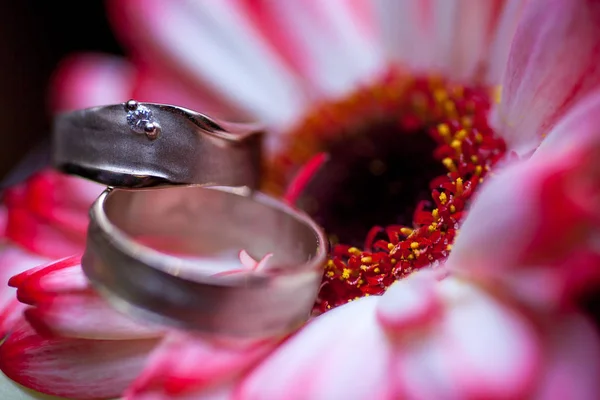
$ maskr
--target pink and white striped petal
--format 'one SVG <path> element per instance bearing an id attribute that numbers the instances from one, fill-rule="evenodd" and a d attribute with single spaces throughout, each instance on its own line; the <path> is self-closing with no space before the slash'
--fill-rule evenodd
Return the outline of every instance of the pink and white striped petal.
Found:
<path id="1" fill-rule="evenodd" d="M 373 0 L 376 18 L 379 23 L 381 38 L 391 59 L 418 72 L 427 73 L 440 73 L 451 79 L 466 81 L 476 79 L 489 68 L 488 61 L 488 48 L 495 36 L 497 26 L 502 14 L 505 1 L 497 0 L 481 2 L 476 0 L 409 0 L 405 1 L 383 0 Z M 502 34 L 511 35 L 511 30 L 503 30 Z M 511 38 L 507 38 L 502 44 L 509 44 Z"/>
<path id="2" fill-rule="evenodd" d="M 194 90 L 208 89 L 210 93 L 228 104 L 230 109 L 237 110 L 245 117 L 255 118 L 272 125 L 281 125 L 294 120 L 307 105 L 305 97 L 293 73 L 265 40 L 236 0 L 228 0 L 216 2 L 203 0 L 191 2 L 164 2 L 157 0 L 109 1 L 109 11 L 117 31 L 132 48 L 135 57 L 160 66 L 164 70 L 177 74 Z"/>
<path id="3" fill-rule="evenodd" d="M 74 176 L 60 173 L 51 169 L 46 169 L 31 177 L 22 185 L 23 189 L 17 189 L 18 195 L 11 194 L 15 189 L 10 188 L 7 200 L 7 206 L 25 207 L 30 212 L 59 227 L 77 233 L 84 234 L 87 228 L 89 207 L 106 187 L 94 182 Z"/>
<path id="4" fill-rule="evenodd" d="M 501 83 L 508 60 L 512 42 L 520 20 L 524 6 L 528 0 L 503 0 L 504 5 L 500 14 L 497 18 L 497 22 L 491 39 L 487 45 L 487 50 L 485 54 L 484 82 L 492 87 Z"/>
<path id="5" fill-rule="evenodd" d="M 506 141 L 509 147 L 521 154 L 526 154 L 537 147 L 542 139 L 561 118 L 580 100 L 600 85 L 600 68 L 598 68 L 598 57 L 600 53 L 600 3 L 586 0 L 531 0 L 526 5 L 523 11 L 521 22 L 515 34 L 502 84 L 503 89 L 501 102 L 495 111 L 493 121 L 496 128 Z"/>
<path id="6" fill-rule="evenodd" d="M 85 233 L 80 232 L 76 232 L 54 225 L 34 214 L 29 210 L 23 207 L 10 207 L 8 213 L 8 222 L 6 232 L 6 237 L 13 242 L 18 244 L 32 253 L 49 258 L 59 258 L 83 251 L 85 244 Z"/>
<path id="7" fill-rule="evenodd" d="M 7 283 L 12 276 L 34 267 L 41 265 L 46 264 L 49 260 L 9 244 L 4 244 L 0 252 L 0 281 L 3 286 L 0 289 L 0 340 L 10 331 L 14 322 L 21 314 L 25 306 L 16 300 L 15 296 L 16 290 L 7 286 Z"/>
<path id="8" fill-rule="evenodd" d="M 278 341 L 267 341 L 242 344 L 220 343 L 204 338 L 182 333 L 170 333 L 152 354 L 144 371 L 129 389 L 126 398 L 139 400 L 160 399 L 199 399 L 215 398 L 215 388 L 218 394 L 222 391 L 221 385 L 230 383 L 232 379 L 238 377 L 263 358 L 277 345 Z"/>
<path id="9" fill-rule="evenodd" d="M 259 28 L 274 47 L 304 79 L 304 84 L 318 95 L 326 97 L 334 97 L 345 94 L 370 78 L 385 67 L 381 50 L 373 36 L 363 28 L 355 10 L 356 0 L 334 0 L 328 1 L 310 0 L 299 2 L 251 1 L 244 2 Z"/>
<path id="10" fill-rule="evenodd" d="M 240 399 L 291 399 L 367 398 L 388 399 L 393 395 L 390 390 L 387 366 L 393 353 L 386 335 L 376 320 L 375 313 L 378 297 L 370 297 L 361 299 L 333 310 L 314 319 L 305 327 L 285 342 L 243 380 L 236 394 Z"/>
<path id="11" fill-rule="evenodd" d="M 440 15 L 442 17 L 453 18 L 451 31 L 450 42 L 448 47 L 449 53 L 439 54 L 448 58 L 448 66 L 446 70 L 448 77 L 464 82 L 481 80 L 481 75 L 486 73 L 492 62 L 503 62 L 507 60 L 491 60 L 488 53 L 491 43 L 497 34 L 510 35 L 511 31 L 497 31 L 498 25 L 506 11 L 504 8 L 507 1 L 503 0 L 493 0 L 482 2 L 475 0 L 458 0 L 453 2 L 454 14 L 448 13 Z M 509 46 L 511 37 L 507 37 L 504 42 Z M 497 84 L 499 80 L 492 83 Z"/>
<path id="12" fill-rule="evenodd" d="M 600 123 L 600 88 L 592 92 L 580 101 L 561 118 L 551 131 L 547 135 L 533 154 L 532 159 L 542 159 L 549 156 L 547 154 L 568 154 L 584 148 L 600 150 L 600 134 L 598 130 Z"/>
<path id="13" fill-rule="evenodd" d="M 451 277 L 440 282 L 439 289 L 448 307 L 440 327 L 434 330 L 444 345 L 444 362 L 448 374 L 461 392 L 461 398 L 479 398 L 494 399 L 525 398 L 534 385 L 543 361 L 539 335 L 534 324 L 524 315 L 520 309 L 501 301 L 472 284 Z"/>
<path id="14" fill-rule="evenodd" d="M 446 264 L 453 272 L 467 275 L 473 279 L 480 279 L 489 283 L 505 281 L 508 275 L 526 273 L 534 267 L 555 265 L 577 251 L 584 250 L 590 225 L 598 222 L 598 214 L 586 198 L 597 198 L 589 179 L 597 176 L 591 163 L 594 156 L 577 151 L 564 154 L 551 154 L 507 167 L 489 180 L 480 190 L 466 218 Z"/>
<path id="15" fill-rule="evenodd" d="M 120 102 L 128 100 L 131 96 L 134 73 L 134 69 L 124 58 L 107 55 L 91 53 L 87 54 L 80 54 L 66 58 L 58 67 L 52 80 L 51 95 L 51 108 L 53 112 L 59 112 Z"/>
<path id="16" fill-rule="evenodd" d="M 110 340 L 143 339 L 161 337 L 164 333 L 164 329 L 137 321 L 116 311 L 90 287 L 81 269 L 80 256 L 74 256 L 34 270 L 26 272 L 11 279 L 10 284 L 18 288 L 17 296 L 20 301 L 30 305 L 24 312 L 27 320 L 39 332 L 45 335 L 87 339 Z"/>
<path id="17" fill-rule="evenodd" d="M 141 371 L 149 353 L 158 343 L 158 339 L 134 340 L 90 340 L 55 337 L 49 338 L 41 336 L 22 318 L 12 332 L 0 347 L 0 370 L 10 378 L 27 387 L 43 393 L 75 399 L 102 399 L 119 397 Z"/>
<path id="18" fill-rule="evenodd" d="M 138 70 L 133 89 L 132 98 L 142 102 L 150 102 L 166 104 L 171 104 L 195 110 L 213 116 L 230 120 L 235 120 L 239 115 L 239 110 L 233 109 L 222 99 L 210 92 L 209 88 L 202 88 L 192 87 L 184 80 L 177 75 L 167 70 L 161 70 L 158 66 L 147 63 L 140 59 L 136 64 Z"/>

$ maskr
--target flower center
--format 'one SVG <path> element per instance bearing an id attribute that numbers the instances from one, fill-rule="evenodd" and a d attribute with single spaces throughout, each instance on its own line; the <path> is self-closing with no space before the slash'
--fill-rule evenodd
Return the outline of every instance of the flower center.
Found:
<path id="1" fill-rule="evenodd" d="M 366 295 L 381 294 L 395 281 L 420 268 L 443 261 L 448 255 L 472 195 L 491 168 L 505 153 L 505 144 L 488 125 L 487 118 L 490 107 L 490 89 L 483 87 L 466 87 L 448 82 L 438 77 L 411 77 L 394 70 L 370 87 L 364 88 L 338 102 L 320 105 L 287 136 L 283 151 L 268 166 L 265 190 L 279 194 L 292 182 L 292 200 L 324 227 L 333 245 L 315 312 L 322 312 Z"/>

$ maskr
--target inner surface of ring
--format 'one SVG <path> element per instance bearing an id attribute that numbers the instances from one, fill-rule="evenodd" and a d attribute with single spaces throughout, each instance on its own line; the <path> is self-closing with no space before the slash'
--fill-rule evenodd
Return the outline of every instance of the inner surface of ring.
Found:
<path id="1" fill-rule="evenodd" d="M 320 255 L 326 251 L 308 217 L 284 206 L 270 198 L 260 194 L 248 196 L 238 195 L 225 190 L 204 188 L 196 186 L 178 186 L 174 187 L 137 190 L 115 190 L 107 197 L 104 208 L 108 219 L 120 230 L 134 240 L 160 252 L 190 260 L 201 259 L 216 273 L 223 272 L 233 265 L 241 268 L 238 258 L 239 250 L 245 250 L 257 261 L 272 252 L 266 269 L 295 269 Z M 194 268 L 178 271 L 178 275 L 191 278 L 200 271 Z"/>

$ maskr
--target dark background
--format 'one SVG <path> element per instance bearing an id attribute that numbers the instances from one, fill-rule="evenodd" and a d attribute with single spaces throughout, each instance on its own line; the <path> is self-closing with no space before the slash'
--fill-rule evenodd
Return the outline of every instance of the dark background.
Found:
<path id="1" fill-rule="evenodd" d="M 47 92 L 49 81 L 59 61 L 68 54 L 81 51 L 98 51 L 115 54 L 124 53 L 112 33 L 105 14 L 104 2 L 99 0 L 75 0 L 63 1 L 41 0 L 0 0 L 0 116 L 2 123 L 2 144 L 0 148 L 0 180 L 5 179 L 8 173 L 31 152 L 40 147 L 49 134 L 50 118 L 47 105 Z"/>

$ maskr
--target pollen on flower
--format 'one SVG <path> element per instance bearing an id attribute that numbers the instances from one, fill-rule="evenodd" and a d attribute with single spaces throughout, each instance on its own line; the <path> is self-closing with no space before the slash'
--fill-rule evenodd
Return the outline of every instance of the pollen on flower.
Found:
<path id="1" fill-rule="evenodd" d="M 347 231 L 334 229 L 329 233 L 333 251 L 327 264 L 315 312 L 320 313 L 364 296 L 382 294 L 394 282 L 429 264 L 439 265 L 448 256 L 473 193 L 505 152 L 505 143 L 494 134 L 487 121 L 488 112 L 499 91 L 495 88 L 461 86 L 448 82 L 441 77 L 415 77 L 393 70 L 372 86 L 361 89 L 341 100 L 316 106 L 313 112 L 289 134 L 283 150 L 266 168 L 267 178 L 263 189 L 280 195 L 299 168 L 317 154 L 335 150 L 343 154 L 338 158 L 349 161 L 356 153 L 367 160 L 364 165 L 370 180 L 387 176 L 395 167 L 396 162 L 406 161 L 406 156 L 381 157 L 381 152 L 388 152 L 394 136 L 386 136 L 386 140 L 377 140 L 377 135 L 385 129 L 416 143 L 424 135 L 432 144 L 431 157 L 438 171 L 428 176 L 424 187 L 428 187 L 425 197 L 415 197 L 414 208 L 410 208 L 412 219 L 402 223 L 402 218 L 368 226 L 362 245 L 347 242 Z M 375 208 L 363 209 L 353 206 L 352 192 L 345 192 L 327 205 L 309 197 L 302 203 L 309 214 L 335 212 L 343 205 L 350 209 L 348 223 L 352 226 L 353 219 L 379 211 L 378 202 L 387 201 L 391 194 L 403 193 L 408 183 L 395 178 L 388 181 L 378 180 L 385 190 L 375 191 L 372 186 L 359 186 L 357 177 L 344 182 L 336 177 L 348 171 L 347 166 L 323 166 L 333 170 L 317 193 L 328 192 L 341 183 L 356 188 L 357 195 L 370 197 Z M 402 168 L 412 168 L 419 173 L 423 168 L 413 165 L 421 160 L 417 157 Z M 402 214 L 404 205 L 398 204 L 398 214 Z M 328 231 L 332 228 L 324 223 L 324 228 Z"/>

